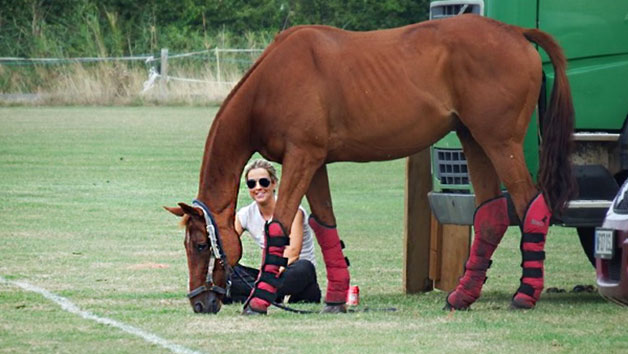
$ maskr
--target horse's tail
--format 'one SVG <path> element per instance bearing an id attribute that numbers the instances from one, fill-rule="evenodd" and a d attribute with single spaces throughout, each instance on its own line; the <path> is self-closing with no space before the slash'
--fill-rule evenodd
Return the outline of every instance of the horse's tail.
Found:
<path id="1" fill-rule="evenodd" d="M 562 49 L 550 35 L 537 29 L 521 29 L 525 38 L 539 45 L 549 56 L 554 68 L 555 76 L 549 106 L 540 122 L 542 129 L 542 137 L 539 172 L 537 180 L 538 185 L 548 202 L 550 207 L 556 214 L 560 215 L 568 202 L 576 193 L 576 184 L 573 176 L 570 156 L 572 151 L 573 144 L 572 139 L 574 127 L 574 110 L 570 88 L 566 73 L 566 59 Z"/>

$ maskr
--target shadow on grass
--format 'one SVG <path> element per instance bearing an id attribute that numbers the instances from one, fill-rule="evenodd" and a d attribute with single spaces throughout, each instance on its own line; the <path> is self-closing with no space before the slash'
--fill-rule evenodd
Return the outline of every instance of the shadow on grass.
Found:
<path id="1" fill-rule="evenodd" d="M 574 292 L 552 293 L 547 293 L 544 291 L 538 303 L 555 304 L 597 304 L 606 302 L 596 291 L 592 292 Z M 509 304 L 514 294 L 514 290 L 512 293 L 504 292 L 488 292 L 482 295 L 478 301 L 482 301 L 498 303 L 505 302 Z"/>
<path id="2" fill-rule="evenodd" d="M 558 303 L 573 304 L 587 304 L 606 303 L 607 301 L 602 298 L 597 292 L 587 293 L 579 293 L 567 292 L 565 293 L 548 294 L 544 293 L 541 298 L 541 301 L 554 304 Z"/>
<path id="3" fill-rule="evenodd" d="M 436 290 L 429 292 L 414 294 L 391 293 L 365 294 L 361 296 L 359 305 L 354 309 L 366 309 L 384 312 L 410 313 L 417 312 L 438 314 L 442 312 L 448 292 Z M 585 305 L 594 306 L 609 303 L 596 292 L 583 292 L 547 293 L 543 292 L 538 304 L 547 307 L 576 306 L 588 307 Z M 510 308 L 511 300 L 515 290 L 485 292 L 472 307 L 472 310 L 481 311 L 506 310 Z M 317 307 L 312 304 L 296 304 L 297 308 L 310 310 Z"/>

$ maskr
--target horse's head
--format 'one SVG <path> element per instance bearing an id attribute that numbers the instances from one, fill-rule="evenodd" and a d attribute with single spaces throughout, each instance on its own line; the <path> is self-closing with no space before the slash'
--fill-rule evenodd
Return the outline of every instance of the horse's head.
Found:
<path id="1" fill-rule="evenodd" d="M 227 225 L 226 220 L 218 226 L 216 220 L 211 215 L 208 208 L 202 202 L 194 201 L 194 207 L 180 202 L 178 207 L 163 207 L 168 211 L 182 218 L 181 225 L 185 227 L 185 233 L 184 246 L 186 250 L 189 273 L 189 289 L 188 298 L 195 313 L 215 313 L 219 312 L 223 298 L 229 290 L 230 286 L 227 280 L 231 270 L 231 266 L 241 258 L 241 248 L 240 241 L 232 225 Z"/>

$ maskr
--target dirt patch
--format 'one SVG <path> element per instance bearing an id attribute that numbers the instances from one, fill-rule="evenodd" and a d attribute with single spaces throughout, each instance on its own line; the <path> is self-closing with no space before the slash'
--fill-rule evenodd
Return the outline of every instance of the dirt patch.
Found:
<path id="1" fill-rule="evenodd" d="M 127 267 L 127 269 L 135 270 L 156 269 L 165 269 L 170 267 L 169 265 L 149 262 L 147 263 L 143 263 L 131 265 L 132 266 Z"/>

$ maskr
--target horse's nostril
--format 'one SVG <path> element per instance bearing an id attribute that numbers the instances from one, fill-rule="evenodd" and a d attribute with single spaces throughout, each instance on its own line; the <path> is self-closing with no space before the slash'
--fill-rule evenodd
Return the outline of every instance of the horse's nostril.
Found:
<path id="1" fill-rule="evenodd" d="M 203 308 L 203 305 L 199 302 L 198 302 L 194 304 L 194 311 L 195 313 L 199 313 L 202 312 Z"/>

